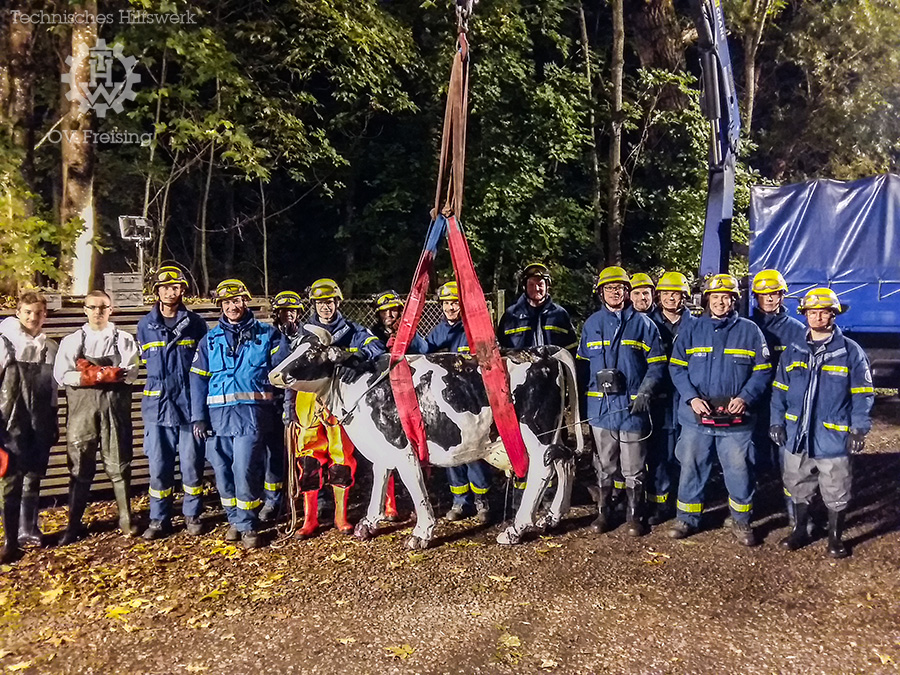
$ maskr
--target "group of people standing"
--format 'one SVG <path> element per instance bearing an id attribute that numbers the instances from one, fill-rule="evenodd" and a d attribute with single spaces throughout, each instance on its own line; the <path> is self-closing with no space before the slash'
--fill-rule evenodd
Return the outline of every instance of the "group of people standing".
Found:
<path id="1" fill-rule="evenodd" d="M 262 545 L 258 524 L 276 519 L 283 505 L 286 447 L 304 505 L 304 519 L 295 536 L 312 537 L 319 529 L 319 493 L 327 482 L 333 489 L 335 526 L 344 533 L 353 531 L 347 519 L 348 494 L 355 481 L 354 449 L 335 416 L 312 395 L 274 390 L 267 377 L 313 325 L 330 333 L 333 345 L 350 352 L 356 363 L 376 359 L 393 345 L 404 300 L 392 290 L 378 294 L 372 303 L 377 319 L 371 330 L 345 318 L 340 311 L 343 294 L 333 279 L 319 279 L 308 288 L 309 317 L 300 294 L 285 290 L 272 300 L 272 325 L 253 316 L 247 286 L 235 278 L 220 282 L 213 296 L 222 313 L 213 328 L 182 302 L 188 283 L 182 270 L 170 265 L 158 270 L 153 284 L 158 302 L 138 326 L 136 339 L 110 321 L 112 301 L 104 291 L 91 291 L 83 301 L 87 322 L 57 345 L 42 333 L 47 301 L 38 293 L 21 294 L 16 315 L 0 322 L 0 460 L 9 459 L 0 482 L 5 539 L 3 562 L 17 558 L 20 545 L 41 545 L 38 512 L 39 485 L 58 434 L 57 385 L 67 388 L 66 438 L 70 476 L 68 522 L 60 544 L 79 540 L 98 453 L 114 491 L 122 533 L 138 536 L 129 500 L 132 457 L 131 387 L 142 363 L 148 375 L 143 393 L 144 449 L 150 464 L 150 521 L 142 535 L 151 541 L 172 532 L 176 458 L 180 467 L 186 533 L 202 535 L 204 462 L 210 462 L 229 525 L 225 538 L 252 549 Z M 779 466 L 782 472 L 792 530 L 781 544 L 792 551 L 808 543 L 809 506 L 818 487 L 829 513 L 828 553 L 836 558 L 849 555 L 841 535 L 851 486 L 849 453 L 863 449 L 874 393 L 866 355 L 834 325 L 843 308 L 833 290 L 811 289 L 799 304 L 807 325 L 787 315 L 783 302 L 787 287 L 779 272 L 765 269 L 751 282 L 756 304 L 751 320 L 737 316 L 738 283 L 730 274 L 713 275 L 704 284 L 705 311 L 696 317 L 687 309 L 690 289 L 683 274 L 668 271 L 655 283 L 646 273 L 630 276 L 619 266 L 601 270 L 595 290 L 601 306 L 584 324 L 580 341 L 567 311 L 550 299 L 551 274 L 545 264 L 533 262 L 520 272 L 520 298 L 503 313 L 498 325 L 499 346 L 515 350 L 554 345 L 577 353 L 583 402 L 595 445 L 598 515 L 591 528 L 600 534 L 615 527 L 615 495 L 625 491 L 627 533 L 636 537 L 673 518 L 667 535 L 683 539 L 699 530 L 705 490 L 716 456 L 724 473 L 734 536 L 744 546 L 757 544 L 751 524 L 756 469 Z M 448 521 L 471 515 L 489 523 L 491 469 L 480 461 L 447 470 L 452 500 Z M 427 336 L 414 337 L 409 353 L 469 352 L 455 281 L 437 290 L 444 318 Z M 392 482 L 386 498 L 386 517 L 397 517 Z M 359 378 L 359 368 L 344 368 L 342 377 Z"/>

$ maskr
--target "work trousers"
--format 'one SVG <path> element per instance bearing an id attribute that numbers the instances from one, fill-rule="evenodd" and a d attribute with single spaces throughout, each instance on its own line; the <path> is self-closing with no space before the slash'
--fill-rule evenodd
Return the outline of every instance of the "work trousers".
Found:
<path id="1" fill-rule="evenodd" d="M 213 436 L 206 441 L 207 458 L 213 467 L 216 479 L 216 485 L 229 522 L 240 532 L 255 530 L 257 523 L 257 510 L 262 505 L 265 439 L 262 433 L 234 436 Z"/>
<path id="2" fill-rule="evenodd" d="M 694 527 L 699 527 L 703 508 L 705 488 L 710 476 L 716 455 L 723 469 L 725 483 L 729 496 L 729 505 L 734 521 L 748 524 L 751 520 L 754 489 L 752 454 L 752 427 L 723 429 L 688 425 L 683 427 L 676 448 L 676 456 L 680 464 L 680 475 L 677 508 L 677 517 Z"/>
<path id="3" fill-rule="evenodd" d="M 150 519 L 156 521 L 166 521 L 172 518 L 172 507 L 176 456 L 179 460 L 182 486 L 184 491 L 182 510 L 184 517 L 198 517 L 202 512 L 202 481 L 205 462 L 204 445 L 192 434 L 192 425 L 170 426 L 146 424 L 144 434 L 144 451 L 149 460 L 150 476 Z"/>
<path id="4" fill-rule="evenodd" d="M 279 421 L 274 430 L 266 434 L 264 493 L 265 505 L 277 510 L 281 507 L 282 500 L 285 470 L 285 429 Z"/>
<path id="5" fill-rule="evenodd" d="M 664 507 L 669 506 L 674 500 L 673 485 L 677 491 L 679 469 L 675 454 L 676 445 L 681 429 L 672 429 L 660 428 L 654 430 L 649 441 L 649 447 L 647 457 L 647 501 Z"/>
<path id="6" fill-rule="evenodd" d="M 810 504 L 818 486 L 825 506 L 831 511 L 843 511 L 847 509 L 851 496 L 852 475 L 850 457 L 846 456 L 831 458 L 812 458 L 805 452 L 795 454 L 783 451 L 782 456 L 783 480 L 785 493 L 795 503 Z"/>
<path id="7" fill-rule="evenodd" d="M 486 495 L 491 486 L 491 471 L 488 464 L 482 460 L 478 460 L 463 465 L 447 468 L 447 476 L 453 498 L 453 503 L 464 506 L 471 503 L 473 493 L 477 499 Z"/>
<path id="8" fill-rule="evenodd" d="M 647 434 L 640 432 L 611 430 L 591 426 L 597 452 L 593 459 L 599 488 L 612 488 L 620 475 L 626 487 L 642 490 L 646 479 L 647 441 L 642 439 Z"/>
<path id="9" fill-rule="evenodd" d="M 133 453 L 133 434 L 131 416 L 131 392 L 128 386 L 106 387 L 67 387 L 68 416 L 66 425 L 68 464 L 71 480 L 85 490 L 89 489 L 95 475 L 98 450 L 102 460 L 105 472 L 114 487 L 124 485 L 126 493 L 130 482 Z"/>

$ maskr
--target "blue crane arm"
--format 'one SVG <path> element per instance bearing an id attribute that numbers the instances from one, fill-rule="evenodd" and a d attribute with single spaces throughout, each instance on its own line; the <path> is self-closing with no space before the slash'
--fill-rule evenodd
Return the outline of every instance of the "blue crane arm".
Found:
<path id="1" fill-rule="evenodd" d="M 690 0 L 698 33 L 698 44 L 701 54 L 702 84 L 701 107 L 710 124 L 710 146 L 707 206 L 700 265 L 700 277 L 728 271 L 728 260 L 731 247 L 731 228 L 733 213 L 736 156 L 740 138 L 740 117 L 722 7 L 719 0 Z"/>

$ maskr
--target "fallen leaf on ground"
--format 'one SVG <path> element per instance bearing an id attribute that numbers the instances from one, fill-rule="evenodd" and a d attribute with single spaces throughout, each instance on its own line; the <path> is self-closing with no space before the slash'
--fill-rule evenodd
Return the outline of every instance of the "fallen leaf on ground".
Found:
<path id="1" fill-rule="evenodd" d="M 7 670 L 11 672 L 16 672 L 24 670 L 29 668 L 33 665 L 33 661 L 23 661 L 7 666 Z"/>
<path id="2" fill-rule="evenodd" d="M 881 660 L 882 665 L 886 665 L 890 663 L 894 663 L 893 658 L 889 655 L 879 653 L 877 650 L 873 650 L 878 658 Z"/>
<path id="3" fill-rule="evenodd" d="M 284 577 L 284 573 L 275 573 L 269 575 L 264 579 L 260 580 L 256 582 L 256 586 L 261 587 L 269 587 L 273 585 L 278 581 Z"/>
<path id="4" fill-rule="evenodd" d="M 348 637 L 344 638 L 338 638 L 337 641 L 341 644 L 345 645 L 349 645 L 354 643 L 357 641 L 356 638 L 351 637 Z"/>
<path id="5" fill-rule="evenodd" d="M 543 658 L 540 664 L 539 668 L 546 670 L 550 670 L 554 669 L 559 665 L 557 661 L 547 658 Z"/>
<path id="6" fill-rule="evenodd" d="M 191 664 L 184 667 L 188 672 L 195 673 L 201 672 L 209 669 L 208 667 L 200 665 Z"/>
<path id="7" fill-rule="evenodd" d="M 347 562 L 348 558 L 346 553 L 342 553 L 340 554 L 331 554 L 330 560 L 334 562 Z"/>
<path id="8" fill-rule="evenodd" d="M 131 612 L 130 608 L 123 606 L 110 606 L 106 608 L 106 618 L 117 619 L 121 619 L 125 615 Z"/>
<path id="9" fill-rule="evenodd" d="M 513 576 L 489 575 L 488 578 L 496 582 L 501 583 L 509 583 L 513 581 L 517 577 Z"/>
<path id="10" fill-rule="evenodd" d="M 202 602 L 202 601 L 216 599 L 222 596 L 225 592 L 223 588 L 213 589 L 205 595 L 198 600 Z"/>
<path id="11" fill-rule="evenodd" d="M 41 598 L 40 603 L 46 605 L 51 604 L 56 602 L 63 593 L 64 591 L 63 587 L 59 586 L 50 590 L 41 592 Z"/>
<path id="12" fill-rule="evenodd" d="M 404 644 L 399 646 L 389 646 L 385 648 L 391 656 L 401 659 L 406 659 L 414 653 L 415 649 L 408 644 Z"/>
<path id="13" fill-rule="evenodd" d="M 499 639 L 499 644 L 504 647 L 510 648 L 521 647 L 521 639 L 518 637 L 509 633 L 503 633 Z"/>

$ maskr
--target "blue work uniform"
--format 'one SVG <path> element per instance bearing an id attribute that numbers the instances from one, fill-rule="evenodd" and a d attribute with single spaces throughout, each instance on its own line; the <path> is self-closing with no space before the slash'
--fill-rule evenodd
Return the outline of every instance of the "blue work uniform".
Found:
<path id="1" fill-rule="evenodd" d="M 179 461 L 182 486 L 184 493 L 182 512 L 185 517 L 198 517 L 202 511 L 202 483 L 205 458 L 203 443 L 193 435 L 191 423 L 190 368 L 199 343 L 208 331 L 206 323 L 198 314 L 189 310 L 182 304 L 172 319 L 164 318 L 157 303 L 151 311 L 138 322 L 137 341 L 141 351 L 141 361 L 146 366 L 147 378 L 143 392 L 141 408 L 144 425 L 144 451 L 148 458 L 150 473 L 150 520 L 155 521 L 167 521 L 171 520 L 176 456 Z"/>
<path id="2" fill-rule="evenodd" d="M 288 356 L 288 341 L 278 330 L 253 318 L 252 312 L 248 310 L 238 324 L 232 324 L 223 316 L 200 342 L 191 369 L 192 422 L 209 422 L 214 435 L 206 441 L 206 454 L 215 471 L 217 488 L 230 523 L 242 533 L 256 528 L 256 511 L 262 503 L 265 442 L 265 436 L 273 430 L 276 417 L 274 390 L 268 379 L 269 372 Z"/>
<path id="3" fill-rule="evenodd" d="M 497 332 L 500 347 L 520 350 L 538 346 L 553 345 L 572 350 L 578 345 L 578 339 L 568 312 L 549 298 L 540 306 L 534 307 L 528 301 L 527 296 L 523 293 L 514 304 L 507 309 L 500 319 Z"/>
<path id="4" fill-rule="evenodd" d="M 332 344 L 340 348 L 359 355 L 368 360 L 373 360 L 385 353 L 385 345 L 369 330 L 359 324 L 346 319 L 340 312 L 337 312 L 330 323 L 324 323 L 314 314 L 307 323 L 324 329 L 332 335 Z"/>
<path id="5" fill-rule="evenodd" d="M 472 502 L 472 494 L 481 499 L 489 492 L 491 484 L 491 470 L 484 460 L 477 460 L 466 464 L 447 468 L 447 476 L 454 503 L 464 507 Z M 428 353 L 445 352 L 469 354 L 469 347 L 462 320 L 451 323 L 444 317 L 425 338 L 428 348 Z"/>
<path id="6" fill-rule="evenodd" d="M 850 476 L 847 442 L 849 432 L 867 434 L 871 427 L 870 412 L 874 402 L 874 392 L 868 359 L 859 345 L 843 335 L 839 327 L 835 326 L 832 335 L 825 341 L 811 342 L 806 338 L 790 343 L 783 352 L 774 382 L 770 413 L 772 425 L 784 425 L 787 435 L 784 478 L 785 491 L 795 503 L 810 503 L 818 481 L 826 507 L 833 511 L 845 510 L 850 497 Z"/>
<path id="7" fill-rule="evenodd" d="M 777 312 L 767 314 L 756 307 L 751 316 L 751 320 L 761 329 L 769 348 L 773 372 L 777 369 L 780 357 L 788 345 L 805 341 L 806 329 L 804 324 L 788 314 L 784 307 L 780 307 Z M 758 407 L 758 414 L 753 437 L 754 458 L 757 471 L 775 470 L 779 469 L 778 450 L 768 437 L 769 422 L 769 411 L 772 393 L 772 389 L 767 389 Z"/>
<path id="8" fill-rule="evenodd" d="M 675 498 L 669 496 L 674 485 L 677 490 L 678 476 L 678 465 L 675 455 L 675 448 L 680 432 L 680 426 L 677 419 L 679 396 L 667 368 L 658 387 L 651 414 L 653 428 L 649 443 L 647 462 L 648 471 L 647 492 L 648 501 L 667 511 Z M 675 323 L 670 322 L 660 307 L 655 307 L 647 314 L 659 329 L 662 346 L 667 357 L 671 357 L 674 342 L 680 330 L 694 319 L 690 311 L 683 306 L 680 311 L 680 319 Z"/>
<path id="9" fill-rule="evenodd" d="M 751 321 L 740 317 L 733 311 L 720 320 L 706 314 L 683 326 L 674 342 L 670 365 L 670 374 L 680 396 L 678 419 L 682 429 L 676 448 L 676 456 L 681 466 L 676 517 L 695 528 L 700 527 L 704 490 L 712 469 L 714 452 L 718 455 L 723 471 L 732 516 L 736 522 L 750 523 L 754 492 L 752 442 L 755 413 L 767 390 L 773 371 L 765 338 L 759 328 Z M 742 424 L 725 427 L 714 427 L 701 424 L 689 403 L 697 397 L 714 407 L 726 404 L 736 396 L 747 403 Z"/>
<path id="10" fill-rule="evenodd" d="M 408 354 L 424 354 L 428 352 L 428 346 L 423 337 L 415 332 L 410 342 L 406 352 Z M 372 334 L 376 336 L 385 346 L 387 351 L 390 351 L 392 343 L 393 335 L 388 333 L 384 328 L 380 321 L 371 327 Z"/>

